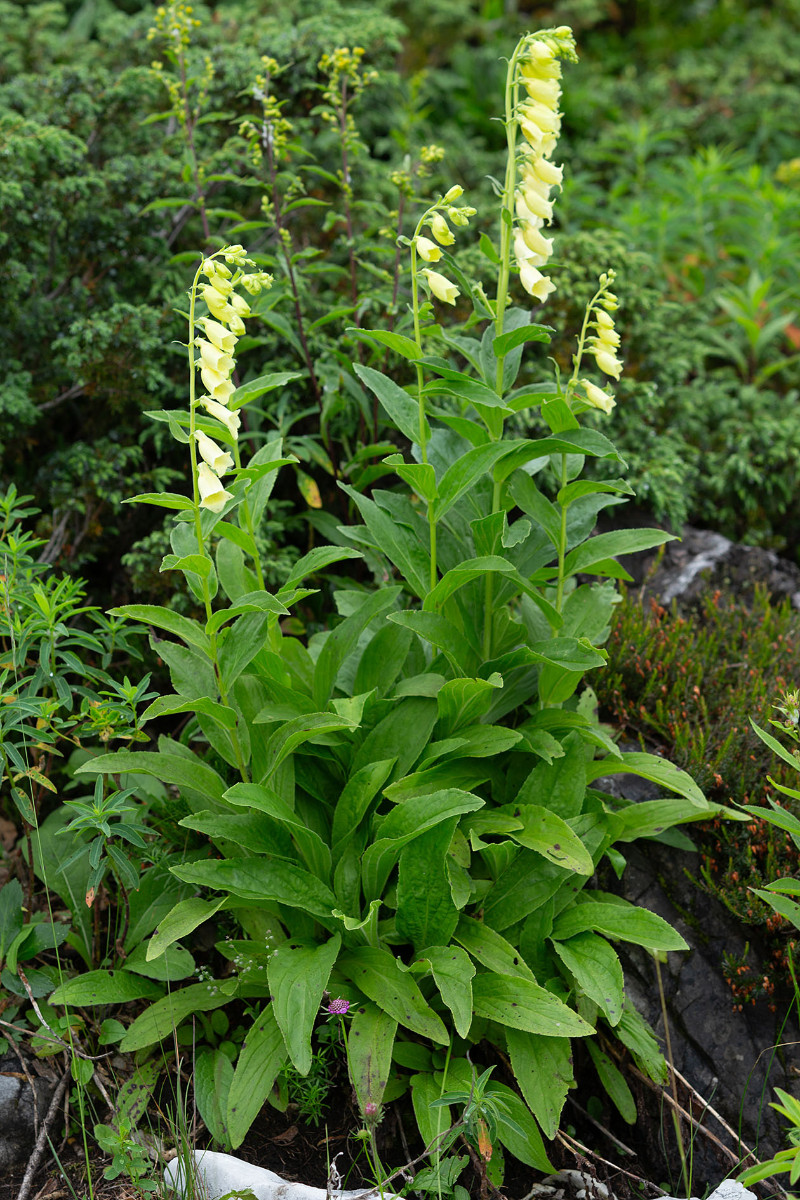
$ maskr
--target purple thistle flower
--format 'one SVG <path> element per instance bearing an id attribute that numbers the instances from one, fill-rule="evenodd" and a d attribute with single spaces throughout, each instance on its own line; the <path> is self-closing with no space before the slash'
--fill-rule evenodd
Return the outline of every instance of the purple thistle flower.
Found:
<path id="1" fill-rule="evenodd" d="M 327 1010 L 330 1014 L 337 1015 L 344 1015 L 349 1011 L 350 1003 L 347 999 L 341 998 L 333 998 L 327 1006 Z"/>

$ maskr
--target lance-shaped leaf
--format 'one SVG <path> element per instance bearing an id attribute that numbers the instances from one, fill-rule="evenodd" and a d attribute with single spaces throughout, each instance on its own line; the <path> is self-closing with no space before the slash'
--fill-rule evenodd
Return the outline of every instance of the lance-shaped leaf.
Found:
<path id="1" fill-rule="evenodd" d="M 235 1150 L 243 1141 L 251 1125 L 270 1093 L 278 1073 L 286 1059 L 287 1053 L 283 1038 L 275 1018 L 273 1007 L 269 1005 L 263 1009 L 248 1031 L 240 1051 L 227 1099 L 227 1121 L 228 1135 L 232 1146 Z"/>
<path id="2" fill-rule="evenodd" d="M 426 1002 L 412 976 L 403 971 L 392 954 L 386 950 L 369 947 L 360 947 L 340 956 L 337 965 L 363 993 L 400 1024 L 443 1045 L 449 1044 L 449 1036 L 442 1021 Z"/>
<path id="3" fill-rule="evenodd" d="M 282 943 L 269 959 L 268 970 L 269 987 L 273 997 L 274 1014 L 293 1064 L 301 1075 L 307 1075 L 312 1062 L 311 1035 L 325 988 L 341 945 L 341 937 L 337 934 L 326 943 L 315 946 L 289 941 Z"/>
<path id="4" fill-rule="evenodd" d="M 586 1036 L 594 1032 L 593 1027 L 554 995 L 531 980 L 493 973 L 478 974 L 473 982 L 473 1005 L 476 1014 L 510 1027 L 545 1036 L 558 1037 Z"/>
<path id="5" fill-rule="evenodd" d="M 368 1103 L 380 1106 L 388 1082 L 397 1027 L 397 1020 L 378 1005 L 369 1002 L 358 1006 L 350 1024 L 348 1039 L 348 1049 L 353 1083 L 362 1115 Z"/>

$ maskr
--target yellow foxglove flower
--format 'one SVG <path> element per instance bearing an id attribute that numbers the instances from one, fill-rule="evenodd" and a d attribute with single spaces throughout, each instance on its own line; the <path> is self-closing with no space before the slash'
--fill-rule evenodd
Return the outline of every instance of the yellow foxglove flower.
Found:
<path id="1" fill-rule="evenodd" d="M 549 278 L 543 276 L 540 272 L 528 259 L 520 263 L 520 281 L 526 292 L 543 303 L 551 293 L 555 290 L 555 286 Z"/>
<path id="2" fill-rule="evenodd" d="M 201 496 L 200 505 L 214 512 L 221 512 L 228 500 L 233 498 L 232 494 L 225 490 L 216 474 L 206 462 L 201 462 L 198 466 L 197 478 L 199 491 Z"/>
<path id="3" fill-rule="evenodd" d="M 237 440 L 241 422 L 238 410 L 230 410 L 208 396 L 201 396 L 199 402 L 210 415 L 221 422 L 225 426 L 232 437 Z"/>
<path id="4" fill-rule="evenodd" d="M 427 238 L 418 235 L 414 240 L 415 247 L 417 252 L 422 259 L 427 262 L 436 262 L 440 260 L 441 256 L 441 249 L 434 242 Z"/>
<path id="5" fill-rule="evenodd" d="M 515 247 L 518 243 L 516 239 L 517 235 L 521 237 L 530 253 L 545 261 L 553 254 L 553 239 L 544 237 L 541 231 L 540 225 L 528 221 L 524 225 L 518 226 L 515 232 Z M 517 253 L 518 258 L 527 256 L 523 253 Z"/>
<path id="6" fill-rule="evenodd" d="M 553 212 L 553 202 L 543 198 L 536 187 L 526 185 L 523 189 L 522 196 L 529 213 L 542 220 L 552 221 Z"/>
<path id="7" fill-rule="evenodd" d="M 224 405 L 228 402 L 235 389 L 228 375 L 214 370 L 202 364 L 200 373 L 204 385 L 214 400 Z"/>
<path id="8" fill-rule="evenodd" d="M 211 284 L 206 284 L 201 286 L 200 290 L 202 297 L 213 316 L 219 320 L 224 322 L 228 306 L 227 296 L 224 295 Z"/>
<path id="9" fill-rule="evenodd" d="M 229 298 L 228 302 L 229 306 L 233 309 L 237 316 L 243 317 L 249 316 L 251 311 L 247 301 L 241 296 L 233 292 Z"/>
<path id="10" fill-rule="evenodd" d="M 234 360 L 231 355 L 225 353 L 210 342 L 203 339 L 197 339 L 195 344 L 199 347 L 202 364 L 210 369 L 223 375 L 228 375 L 232 372 L 234 365 Z"/>
<path id="11" fill-rule="evenodd" d="M 237 340 L 235 334 L 226 329 L 221 323 L 205 316 L 197 321 L 202 326 L 209 341 L 218 349 L 227 355 L 232 354 Z"/>
<path id="12" fill-rule="evenodd" d="M 618 380 L 619 380 L 623 365 L 621 361 L 610 351 L 595 347 L 591 351 L 594 355 L 598 367 L 604 373 Z"/>
<path id="13" fill-rule="evenodd" d="M 439 273 L 428 269 L 425 269 L 419 273 L 425 276 L 429 285 L 431 291 L 436 298 L 449 304 L 454 305 L 456 299 L 460 292 L 457 286 L 450 281 L 444 276 Z"/>
<path id="14" fill-rule="evenodd" d="M 578 381 L 578 386 L 582 388 L 585 394 L 583 399 L 592 406 L 601 410 L 608 414 L 616 404 L 614 397 L 588 380 L 583 379 Z"/>
<path id="15" fill-rule="evenodd" d="M 440 213 L 434 212 L 431 217 L 430 222 L 430 226 L 434 236 L 440 245 L 450 245 L 456 240 L 445 219 Z"/>
<path id="16" fill-rule="evenodd" d="M 246 331 L 244 323 L 241 318 L 231 306 L 227 306 L 224 318 L 232 332 L 238 336 L 244 335 Z"/>
<path id="17" fill-rule="evenodd" d="M 200 455 L 205 462 L 218 477 L 233 469 L 234 460 L 230 453 L 224 450 L 202 431 L 196 431 L 194 435 L 197 442 Z"/>

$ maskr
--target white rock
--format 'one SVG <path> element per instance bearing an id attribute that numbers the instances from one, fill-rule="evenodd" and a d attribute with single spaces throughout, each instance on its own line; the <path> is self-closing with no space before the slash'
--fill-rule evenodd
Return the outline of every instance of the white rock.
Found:
<path id="1" fill-rule="evenodd" d="M 197 1173 L 197 1182 L 202 1182 L 204 1200 L 218 1200 L 232 1191 L 249 1189 L 258 1200 L 327 1200 L 328 1194 L 326 1190 L 288 1181 L 267 1169 L 254 1166 L 230 1155 L 209 1151 L 194 1151 Z M 182 1162 L 176 1157 L 165 1169 L 165 1184 L 183 1196 L 187 1195 Z M 331 1200 L 380 1200 L 380 1191 L 375 1188 L 368 1190 L 331 1192 Z M 400 1200 L 394 1194 L 384 1191 L 383 1200 Z M 739 1200 L 734 1197 L 718 1197 L 717 1200 Z M 188 1196 L 195 1196 L 189 1180 Z"/>
<path id="2" fill-rule="evenodd" d="M 756 1194 L 747 1189 L 740 1183 L 732 1179 L 725 1179 L 718 1186 L 708 1197 L 707 1200 L 757 1200 Z M 677 1198 L 666 1196 L 660 1200 L 677 1200 Z"/>

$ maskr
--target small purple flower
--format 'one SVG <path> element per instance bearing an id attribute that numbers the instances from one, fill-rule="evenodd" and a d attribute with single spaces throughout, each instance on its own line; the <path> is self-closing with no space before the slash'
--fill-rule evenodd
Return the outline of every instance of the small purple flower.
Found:
<path id="1" fill-rule="evenodd" d="M 345 1015 L 349 1011 L 350 1003 L 347 999 L 341 998 L 333 998 L 327 1006 L 327 1010 L 330 1014 L 337 1015 Z"/>
<path id="2" fill-rule="evenodd" d="M 368 1123 L 374 1123 L 378 1115 L 379 1110 L 377 1104 L 371 1101 L 366 1103 L 364 1110 L 364 1114 L 365 1118 Z"/>

